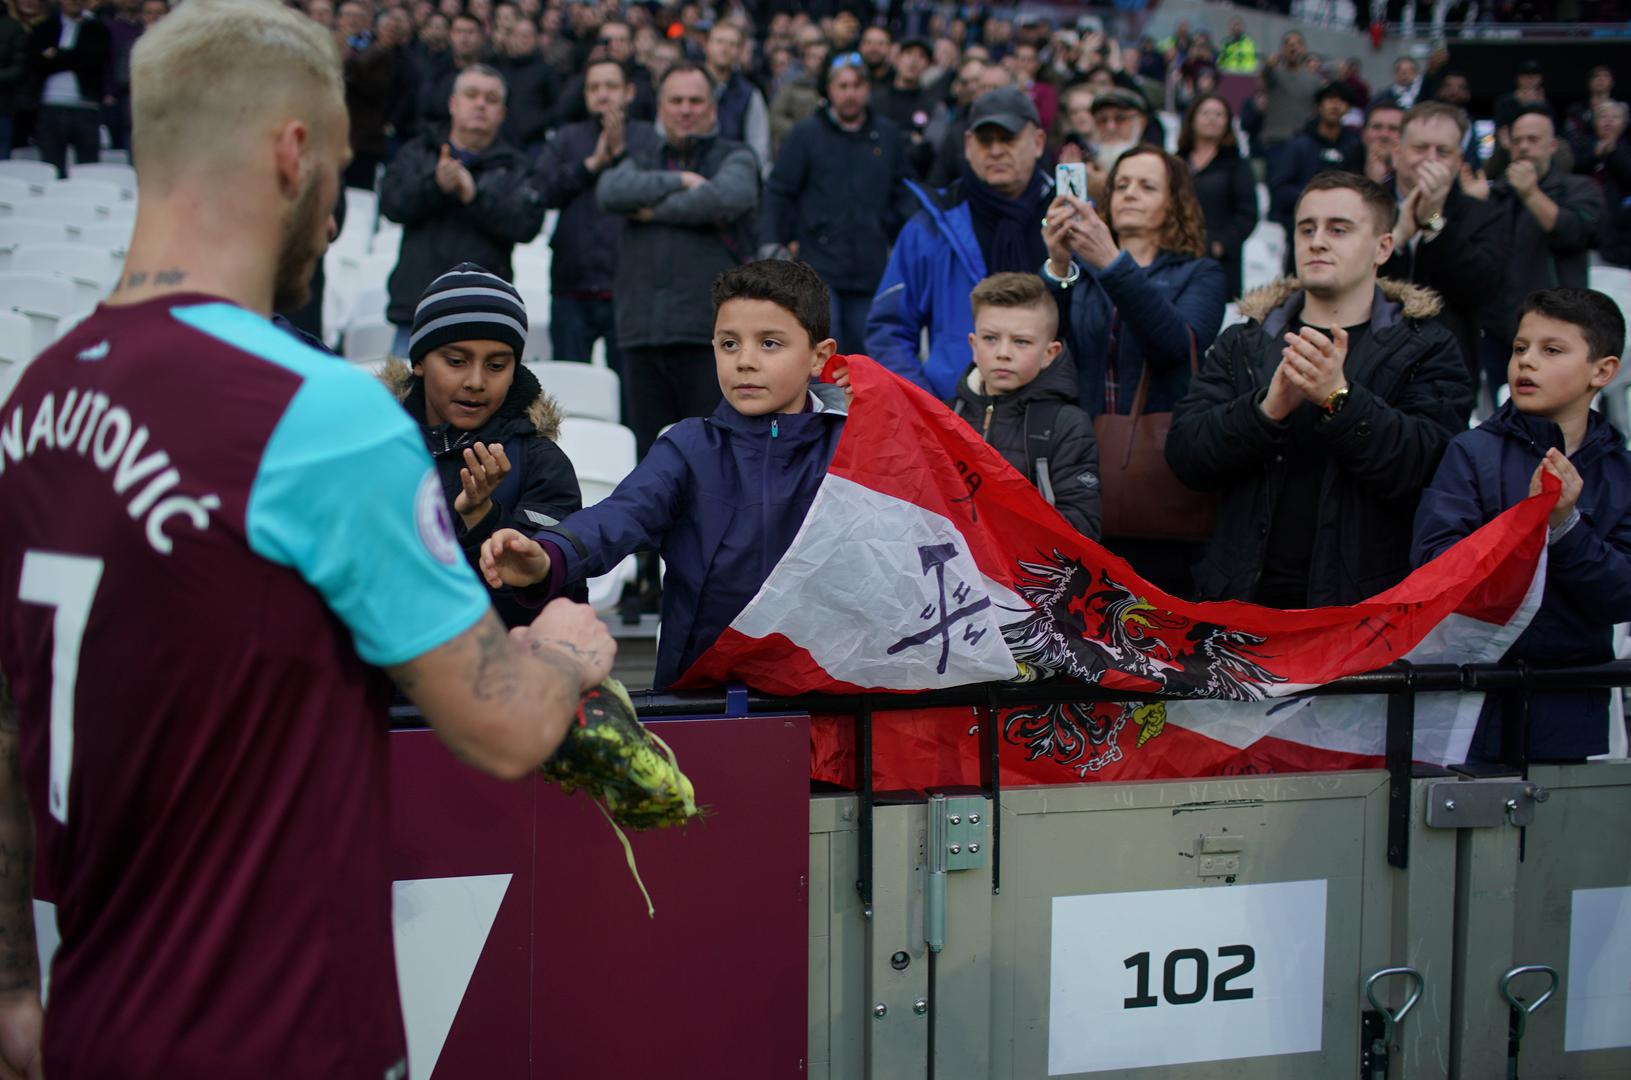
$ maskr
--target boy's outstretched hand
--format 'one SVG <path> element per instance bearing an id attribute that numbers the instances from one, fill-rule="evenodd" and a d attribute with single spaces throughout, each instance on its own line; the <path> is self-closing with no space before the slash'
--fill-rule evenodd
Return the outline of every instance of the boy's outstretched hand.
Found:
<path id="1" fill-rule="evenodd" d="M 1542 493 L 1542 472 L 1549 472 L 1558 478 L 1562 486 L 1557 502 L 1548 519 L 1549 526 L 1555 529 L 1566 522 L 1574 510 L 1584 484 L 1578 472 L 1562 451 L 1552 447 L 1546 454 L 1532 476 L 1528 491 L 1531 497 Z"/>
<path id="2" fill-rule="evenodd" d="M 499 529 L 482 546 L 478 565 L 487 584 L 494 589 L 507 585 L 515 587 L 531 586 L 549 577 L 551 566 L 550 558 L 541 545 L 514 529 Z"/>
<path id="3" fill-rule="evenodd" d="M 462 451 L 465 464 L 460 473 L 462 491 L 454 499 L 454 509 L 464 522 L 467 529 L 474 529 L 492 509 L 491 496 L 512 469 L 502 445 L 496 442 L 484 445 L 478 442 Z"/>

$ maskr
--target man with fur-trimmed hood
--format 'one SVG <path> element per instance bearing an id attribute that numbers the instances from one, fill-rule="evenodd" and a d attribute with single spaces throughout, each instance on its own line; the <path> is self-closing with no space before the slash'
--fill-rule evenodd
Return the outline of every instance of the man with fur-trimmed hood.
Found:
<path id="1" fill-rule="evenodd" d="M 455 533 L 470 565 L 475 566 L 482 543 L 501 527 L 535 531 L 552 525 L 581 508 L 581 492 L 573 466 L 555 442 L 561 419 L 556 405 L 521 361 L 527 333 L 527 313 L 514 287 L 472 263 L 464 263 L 433 280 L 417 303 L 409 348 L 411 367 L 397 359 L 389 361 L 381 377 L 421 427 L 451 511 Z M 493 604 L 508 626 L 527 625 L 537 610 L 520 606 L 506 589 L 494 591 Z"/>
<path id="2" fill-rule="evenodd" d="M 1209 351 L 1202 371 L 1176 409 L 1166 447 L 1167 460 L 1184 484 L 1220 493 L 1218 528 L 1194 576 L 1200 600 L 1244 599 L 1280 609 L 1352 604 L 1394 586 L 1409 573 L 1412 520 L 1419 495 L 1431 479 L 1450 439 L 1466 427 L 1474 392 L 1454 335 L 1434 319 L 1441 302 L 1429 289 L 1376 278 L 1391 254 L 1397 207 L 1393 196 L 1370 179 L 1350 173 L 1326 172 L 1311 180 L 1296 205 L 1294 239 L 1298 277 L 1270 284 L 1241 301 L 1249 322 L 1226 329 Z"/>

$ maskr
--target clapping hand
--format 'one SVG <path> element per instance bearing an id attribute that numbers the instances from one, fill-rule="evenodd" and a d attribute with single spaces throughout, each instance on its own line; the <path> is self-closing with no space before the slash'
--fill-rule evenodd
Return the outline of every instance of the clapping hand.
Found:
<path id="1" fill-rule="evenodd" d="M 492 509 L 491 496 L 512 469 L 501 443 L 482 444 L 478 442 L 463 451 L 465 466 L 460 472 L 462 489 L 454 501 L 454 508 L 469 529 L 476 527 Z"/>
<path id="2" fill-rule="evenodd" d="M 1461 190 L 1470 197 L 1485 201 L 1490 198 L 1491 187 L 1489 181 L 1482 170 L 1473 170 L 1470 165 L 1464 163 L 1461 167 L 1459 179 Z"/>
<path id="3" fill-rule="evenodd" d="M 454 194 L 460 185 L 460 172 L 464 170 L 462 164 L 452 156 L 450 146 L 444 143 L 441 148 L 435 170 L 435 181 L 439 189 L 448 194 Z"/>
<path id="4" fill-rule="evenodd" d="M 1508 167 L 1505 174 L 1507 180 L 1514 192 L 1521 198 L 1527 198 L 1535 192 L 1538 186 L 1539 178 L 1538 171 L 1534 163 L 1527 161 L 1514 161 Z"/>
<path id="5" fill-rule="evenodd" d="M 1286 379 L 1309 403 L 1323 407 L 1333 394 L 1347 386 L 1343 370 L 1348 346 L 1348 335 L 1342 327 L 1333 327 L 1330 337 L 1311 327 L 1305 327 L 1297 334 L 1286 333 L 1281 366 L 1287 368 Z"/>

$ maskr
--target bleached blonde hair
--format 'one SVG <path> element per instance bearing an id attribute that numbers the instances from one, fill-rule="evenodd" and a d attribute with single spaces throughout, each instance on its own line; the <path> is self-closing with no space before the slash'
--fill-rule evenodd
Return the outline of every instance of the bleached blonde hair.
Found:
<path id="1" fill-rule="evenodd" d="M 143 183 L 166 187 L 176 176 L 224 161 L 249 144 L 245 137 L 270 131 L 268 125 L 300 119 L 319 137 L 333 117 L 345 118 L 343 75 L 337 45 L 321 25 L 273 0 L 189 0 L 139 38 L 131 57 L 133 162 Z"/>

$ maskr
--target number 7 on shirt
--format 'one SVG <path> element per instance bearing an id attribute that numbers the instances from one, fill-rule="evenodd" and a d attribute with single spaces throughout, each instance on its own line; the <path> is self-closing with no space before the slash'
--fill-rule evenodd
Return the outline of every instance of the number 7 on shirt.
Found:
<path id="1" fill-rule="evenodd" d="M 91 608 L 104 566 L 101 559 L 32 550 L 25 553 L 19 587 L 20 601 L 53 608 L 52 688 L 50 702 L 49 810 L 56 820 L 66 825 L 69 778 L 73 755 L 75 697 L 81 644 Z"/>

